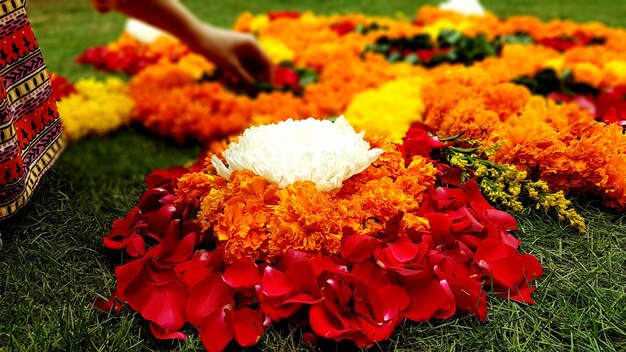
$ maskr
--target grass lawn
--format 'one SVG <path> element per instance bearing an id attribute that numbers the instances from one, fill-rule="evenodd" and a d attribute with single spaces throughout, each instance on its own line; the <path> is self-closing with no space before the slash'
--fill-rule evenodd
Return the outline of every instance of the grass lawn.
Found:
<path id="1" fill-rule="evenodd" d="M 101 240 L 108 231 L 114 218 L 124 215 L 135 203 L 143 188 L 143 177 L 152 170 L 193 160 L 200 149 L 199 145 L 177 146 L 129 127 L 108 137 L 89 139 L 70 145 L 42 183 L 29 205 L 15 217 L 0 223 L 0 232 L 6 245 L 0 253 L 0 351 L 90 351 L 203 350 L 197 335 L 191 334 L 187 344 L 165 344 L 155 341 L 142 319 L 129 311 L 109 316 L 91 307 L 90 302 L 99 295 L 108 296 L 116 284 L 112 271 L 115 260 L 104 251 Z M 523 240 L 521 252 L 533 253 L 544 266 L 545 274 L 538 282 L 534 306 L 490 298 L 489 321 L 481 324 L 475 317 L 459 316 L 445 321 L 426 324 L 405 323 L 392 338 L 374 349 L 402 351 L 546 350 L 591 351 L 626 351 L 626 217 L 604 209 L 594 200 L 577 200 L 577 208 L 588 221 L 589 233 L 580 235 L 538 213 L 518 214 L 521 226 L 518 236 Z M 99 16 L 88 7 L 89 0 L 29 0 L 29 13 L 51 71 L 68 75 L 72 79 L 103 74 L 75 64 L 72 59 L 88 46 L 106 43 L 119 35 L 124 19 L 118 15 Z M 416 1 L 319 0 L 223 1 L 189 0 L 187 4 L 201 17 L 214 24 L 229 26 L 240 12 L 247 10 L 258 12 L 284 8 L 315 11 L 321 13 L 358 11 L 370 14 L 394 16 L 399 11 L 412 17 L 418 5 Z M 609 0 L 516 0 L 502 1 L 491 0 L 482 2 L 499 15 L 528 14 L 546 19 L 556 17 L 587 21 L 593 20 L 626 27 L 626 3 Z M 264 351 L 301 350 L 298 332 L 290 334 L 289 327 L 279 325 L 269 331 L 258 348 Z M 317 349 L 343 351 L 349 349 L 345 344 L 323 343 Z"/>

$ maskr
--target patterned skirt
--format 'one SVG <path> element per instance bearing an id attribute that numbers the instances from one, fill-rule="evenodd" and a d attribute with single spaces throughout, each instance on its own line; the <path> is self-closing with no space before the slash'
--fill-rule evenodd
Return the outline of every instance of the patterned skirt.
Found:
<path id="1" fill-rule="evenodd" d="M 0 0 L 0 187 L 0 220 L 13 214 L 27 202 L 44 174 L 57 158 L 63 148 L 62 127 L 57 111 L 46 66 L 30 25 L 25 9 L 25 0 Z"/>

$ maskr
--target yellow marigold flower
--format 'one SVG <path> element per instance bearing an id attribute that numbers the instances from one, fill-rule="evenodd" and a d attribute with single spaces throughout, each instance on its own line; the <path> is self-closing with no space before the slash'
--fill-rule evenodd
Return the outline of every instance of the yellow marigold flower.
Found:
<path id="1" fill-rule="evenodd" d="M 609 62 L 604 65 L 605 75 L 605 83 L 610 86 L 617 86 L 626 84 L 626 61 L 618 60 L 614 60 Z"/>
<path id="2" fill-rule="evenodd" d="M 421 78 L 407 78 L 395 80 L 385 84 L 378 88 L 369 89 L 357 94 L 347 108 L 344 116 L 357 130 L 361 129 L 370 134 L 386 137 L 395 142 L 399 143 L 413 121 L 421 121 L 424 110 L 424 103 L 422 99 L 421 91 L 425 81 Z"/>
<path id="3" fill-rule="evenodd" d="M 294 51 L 289 48 L 285 43 L 279 40 L 269 37 L 263 37 L 259 40 L 259 44 L 266 53 L 272 62 L 276 64 L 286 61 L 293 61 L 295 55 Z"/>
<path id="4" fill-rule="evenodd" d="M 587 83 L 595 87 L 599 86 L 600 82 L 601 82 L 603 77 L 602 72 L 598 66 L 592 63 L 585 62 L 581 62 L 574 65 L 572 69 L 573 74 L 576 81 L 581 82 Z"/>
<path id="5" fill-rule="evenodd" d="M 270 23 L 269 17 L 265 14 L 260 14 L 262 15 L 257 15 L 253 17 L 253 18 L 249 24 L 249 28 L 251 32 L 258 32 L 268 27 Z"/>
<path id="6" fill-rule="evenodd" d="M 440 19 L 434 23 L 423 28 L 424 33 L 428 34 L 433 40 L 436 40 L 442 30 L 450 29 L 451 30 L 459 30 L 459 25 L 454 23 L 447 19 Z"/>
<path id="7" fill-rule="evenodd" d="M 75 85 L 77 92 L 72 94 L 58 102 L 58 111 L 64 127 L 65 135 L 71 140 L 76 140 L 88 135 L 102 135 L 117 129 L 129 123 L 134 104 L 132 100 L 127 94 L 127 85 L 121 80 L 117 78 L 109 78 L 103 82 L 92 79 L 79 80 Z"/>
<path id="8" fill-rule="evenodd" d="M 544 62 L 544 67 L 546 68 L 550 68 L 554 70 L 558 73 L 562 72 L 565 61 L 563 57 L 559 56 L 554 58 L 549 59 Z"/>
<path id="9" fill-rule="evenodd" d="M 192 76 L 194 80 L 198 80 L 205 74 L 211 74 L 215 69 L 215 65 L 202 56 L 195 54 L 190 54 L 183 57 L 176 65 L 183 71 L 188 73 Z"/>

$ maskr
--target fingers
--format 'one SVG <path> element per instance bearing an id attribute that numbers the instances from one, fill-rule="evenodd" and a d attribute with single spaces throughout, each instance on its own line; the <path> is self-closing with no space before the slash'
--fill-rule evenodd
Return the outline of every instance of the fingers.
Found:
<path id="1" fill-rule="evenodd" d="M 271 61 L 264 51 L 260 47 L 254 37 L 248 34 L 238 33 L 205 25 L 201 27 L 199 32 L 189 44 L 197 52 L 203 55 L 222 69 L 236 76 L 244 83 L 248 85 L 252 85 L 256 82 L 271 82 L 272 78 L 272 68 Z"/>
<path id="2" fill-rule="evenodd" d="M 260 47 L 255 41 L 251 47 L 251 52 L 248 58 L 244 58 L 244 65 L 258 82 L 271 82 L 273 77 L 272 76 L 273 71 L 271 61 L 267 55 Z"/>
<path id="3" fill-rule="evenodd" d="M 242 64 L 238 62 L 231 66 L 230 71 L 235 74 L 248 85 L 252 85 L 255 81 L 255 78 L 241 65 Z"/>
<path id="4" fill-rule="evenodd" d="M 235 62 L 231 64 L 231 71 L 239 76 L 242 80 L 248 84 L 252 84 L 255 82 L 271 82 L 272 76 L 272 69 L 271 62 L 267 56 L 253 39 L 242 43 L 234 52 L 234 58 Z"/>

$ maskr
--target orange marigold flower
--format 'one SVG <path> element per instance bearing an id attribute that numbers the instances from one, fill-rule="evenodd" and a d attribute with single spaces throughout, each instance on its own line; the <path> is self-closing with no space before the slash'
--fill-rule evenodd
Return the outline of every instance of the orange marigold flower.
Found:
<path id="1" fill-rule="evenodd" d="M 223 188 L 226 184 L 225 180 L 223 178 L 208 174 L 206 173 L 199 172 L 195 173 L 188 173 L 179 178 L 176 192 L 177 200 L 176 202 L 181 203 L 190 204 L 194 207 L 198 207 L 205 197 L 214 190 Z"/>
<path id="2" fill-rule="evenodd" d="M 268 225 L 269 238 L 268 245 L 268 253 L 270 257 L 281 255 L 289 249 L 295 249 L 313 253 L 334 254 L 338 252 L 340 248 L 342 235 L 341 219 L 336 211 L 331 193 L 319 191 L 313 182 L 306 181 L 293 184 L 278 192 L 279 201 L 275 209 L 275 214 Z"/>

